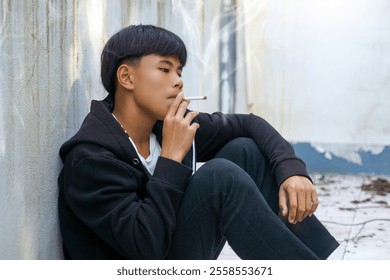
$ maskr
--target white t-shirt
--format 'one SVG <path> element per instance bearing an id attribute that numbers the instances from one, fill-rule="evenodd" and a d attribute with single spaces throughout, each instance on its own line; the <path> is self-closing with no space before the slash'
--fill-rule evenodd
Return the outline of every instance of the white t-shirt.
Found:
<path id="1" fill-rule="evenodd" d="M 160 156 L 161 152 L 161 148 L 157 140 L 155 135 L 153 133 L 151 134 L 150 135 L 150 141 L 149 146 L 150 154 L 146 159 L 141 155 L 139 153 L 134 143 L 130 137 L 129 135 L 129 138 L 135 149 L 144 166 L 149 172 L 149 173 L 153 175 L 158 158 Z"/>
<path id="2" fill-rule="evenodd" d="M 114 114 L 112 114 L 112 115 L 121 126 L 122 128 L 129 137 L 129 139 L 136 151 L 143 164 L 144 167 L 148 170 L 151 175 L 153 175 L 156 165 L 159 155 L 160 157 L 161 151 L 161 147 L 157 140 L 155 135 L 151 132 L 149 145 L 150 155 L 146 159 L 139 153 L 136 146 L 131 138 L 127 132 L 119 122 Z"/>

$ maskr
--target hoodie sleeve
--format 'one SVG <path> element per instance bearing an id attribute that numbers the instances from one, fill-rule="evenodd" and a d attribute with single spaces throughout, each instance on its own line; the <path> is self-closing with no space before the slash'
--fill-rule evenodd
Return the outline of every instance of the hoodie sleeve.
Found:
<path id="1" fill-rule="evenodd" d="M 227 143 L 232 140 L 239 137 L 247 137 L 253 139 L 263 154 L 269 161 L 274 175 L 279 186 L 285 179 L 291 176 L 296 175 L 304 176 L 310 178 L 307 172 L 304 162 L 296 156 L 293 147 L 266 121 L 262 118 L 252 114 L 247 115 L 243 114 L 224 114 L 220 113 L 208 114 L 198 114 L 197 120 L 200 125 L 196 138 L 198 161 L 206 161 L 215 156 L 220 149 Z"/>
<path id="2" fill-rule="evenodd" d="M 147 182 L 143 182 L 145 178 L 141 171 L 119 160 L 112 154 L 101 148 L 91 145 L 88 153 L 77 157 L 82 159 L 72 161 L 71 157 L 65 164 L 65 181 L 63 193 L 69 206 L 79 219 L 105 242 L 129 259 L 163 259 L 169 249 L 171 237 L 176 227 L 176 215 L 187 181 L 191 174 L 191 169 L 181 164 L 166 158 L 160 157 L 157 163 L 154 175 Z M 142 196 L 140 191 L 146 183 L 146 189 L 142 190 Z"/>

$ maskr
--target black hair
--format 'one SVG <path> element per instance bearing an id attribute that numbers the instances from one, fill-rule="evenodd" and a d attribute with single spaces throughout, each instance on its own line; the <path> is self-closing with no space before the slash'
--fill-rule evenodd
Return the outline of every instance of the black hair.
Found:
<path id="1" fill-rule="evenodd" d="M 137 64 L 143 56 L 154 54 L 164 56 L 175 56 L 184 68 L 187 57 L 187 52 L 184 42 L 175 34 L 163 28 L 151 25 L 131 25 L 119 31 L 110 38 L 104 47 L 101 57 L 101 77 L 104 88 L 108 91 L 110 95 L 114 98 L 116 79 L 116 73 L 118 68 L 125 60 L 129 60 L 130 63 Z"/>

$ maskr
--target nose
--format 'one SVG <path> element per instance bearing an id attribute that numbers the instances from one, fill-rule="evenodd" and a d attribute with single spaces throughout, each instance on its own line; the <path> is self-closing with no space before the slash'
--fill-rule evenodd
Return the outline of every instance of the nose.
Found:
<path id="1" fill-rule="evenodd" d="M 174 87 L 178 87 L 180 89 L 184 88 L 183 87 L 183 81 L 181 77 L 178 77 L 178 78 L 175 83 L 174 86 Z"/>

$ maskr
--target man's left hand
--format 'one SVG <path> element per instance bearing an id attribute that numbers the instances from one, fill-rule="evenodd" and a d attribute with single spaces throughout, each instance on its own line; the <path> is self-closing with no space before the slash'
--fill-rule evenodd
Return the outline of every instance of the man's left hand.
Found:
<path id="1" fill-rule="evenodd" d="M 281 184 L 279 192 L 279 207 L 280 207 L 282 216 L 286 216 L 288 213 L 288 221 L 294 224 L 300 222 L 308 216 L 311 216 L 316 210 L 319 204 L 316 190 L 311 181 L 307 177 L 301 176 L 292 176 L 288 178 Z"/>

